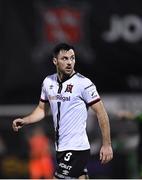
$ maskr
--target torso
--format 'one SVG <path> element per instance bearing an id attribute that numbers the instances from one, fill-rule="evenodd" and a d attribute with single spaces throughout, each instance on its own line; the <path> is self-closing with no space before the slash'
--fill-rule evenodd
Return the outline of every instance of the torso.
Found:
<path id="1" fill-rule="evenodd" d="M 44 89 L 43 98 L 41 94 L 41 99 L 48 99 L 48 100 L 50 104 L 53 116 L 54 124 L 56 133 L 57 151 L 74 150 L 85 150 L 90 148 L 86 131 L 87 108 L 88 98 L 85 92 L 85 95 L 83 90 L 87 91 L 85 89 L 87 86 L 87 90 L 91 88 L 91 85 L 93 89 L 94 88 L 91 84 L 92 82 L 83 76 L 78 73 L 61 83 L 60 84 L 57 80 L 57 74 L 53 74 L 53 75 L 47 77 L 44 81 L 43 86 Z M 93 99 L 89 101 L 92 101 L 100 97 L 99 96 L 96 90 L 96 95 L 91 98 Z"/>

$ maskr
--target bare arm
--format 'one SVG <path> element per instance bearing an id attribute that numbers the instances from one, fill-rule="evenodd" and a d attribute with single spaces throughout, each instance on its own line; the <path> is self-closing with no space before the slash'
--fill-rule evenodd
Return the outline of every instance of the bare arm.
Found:
<path id="1" fill-rule="evenodd" d="M 102 135 L 102 141 L 103 145 L 107 145 L 111 144 L 110 131 L 109 119 L 106 111 L 102 102 L 103 101 L 101 101 L 97 103 L 92 105 L 91 107 L 95 112 L 98 120 Z"/>
<path id="2" fill-rule="evenodd" d="M 38 105 L 31 114 L 28 115 L 22 118 L 18 118 L 14 120 L 12 126 L 14 131 L 17 131 L 25 125 L 38 122 L 39 121 L 43 119 L 47 114 L 47 110 L 49 110 L 49 107 L 47 107 L 46 103 L 44 103 L 40 101 Z"/>
<path id="3" fill-rule="evenodd" d="M 102 138 L 102 146 L 100 152 L 100 160 L 103 162 L 101 163 L 105 163 L 109 161 L 113 158 L 113 153 L 112 149 L 111 144 L 110 129 L 109 118 L 106 111 L 102 101 L 100 101 L 97 103 L 92 105 L 91 108 L 95 111 L 99 124 L 101 130 Z"/>

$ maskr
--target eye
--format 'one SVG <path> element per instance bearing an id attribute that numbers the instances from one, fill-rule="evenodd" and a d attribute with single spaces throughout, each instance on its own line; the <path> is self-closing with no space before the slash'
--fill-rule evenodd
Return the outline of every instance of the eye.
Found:
<path id="1" fill-rule="evenodd" d="M 66 61 L 69 59 L 66 57 L 62 57 L 61 60 Z"/>
<path id="2" fill-rule="evenodd" d="M 72 61 L 75 60 L 75 56 L 71 56 L 71 58 L 70 58 Z"/>
<path id="3" fill-rule="evenodd" d="M 66 57 L 64 57 L 63 60 L 66 61 L 69 59 Z"/>

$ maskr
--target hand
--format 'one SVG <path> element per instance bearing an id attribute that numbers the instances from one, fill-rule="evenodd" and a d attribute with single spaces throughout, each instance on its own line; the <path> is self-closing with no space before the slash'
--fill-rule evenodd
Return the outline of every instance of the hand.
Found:
<path id="1" fill-rule="evenodd" d="M 15 119 L 12 124 L 12 127 L 15 132 L 19 132 L 17 131 L 22 128 L 24 124 L 24 120 L 20 118 L 16 119 Z"/>
<path id="2" fill-rule="evenodd" d="M 111 159 L 112 161 L 113 155 L 113 151 L 111 145 L 104 145 L 101 147 L 100 154 L 100 159 L 102 164 L 104 164 L 110 161 Z"/>

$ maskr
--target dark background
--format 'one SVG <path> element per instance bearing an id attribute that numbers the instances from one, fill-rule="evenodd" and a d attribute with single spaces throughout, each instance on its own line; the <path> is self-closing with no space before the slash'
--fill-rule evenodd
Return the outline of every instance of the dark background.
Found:
<path id="1" fill-rule="evenodd" d="M 87 76 L 93 80 L 97 86 L 98 90 L 103 93 L 130 92 L 141 92 L 142 88 L 142 74 L 141 70 L 142 56 L 142 12 L 141 10 L 142 4 L 140 0 L 118 0 L 120 1 L 115 0 L 76 1 L 71 0 L 51 1 L 36 0 L 26 1 L 21 1 L 15 0 L 11 1 L 5 0 L 0 0 L 0 23 L 1 31 L 0 35 L 1 39 L 0 44 L 0 75 L 1 79 L 0 102 L 5 104 L 16 103 L 32 103 L 37 102 L 40 92 L 40 86 L 43 79 L 55 70 L 52 64 L 51 53 L 54 46 L 59 42 L 65 42 L 73 44 L 76 48 L 77 52 L 77 63 L 76 70 Z"/>
<path id="2" fill-rule="evenodd" d="M 120 96 L 124 94 L 129 95 L 134 94 L 141 98 L 142 84 L 142 73 L 141 69 L 142 65 L 142 1 L 138 0 L 83 0 L 32 0 L 28 1 L 8 0 L 1 0 L 0 3 L 0 91 L 0 108 L 9 105 L 37 104 L 39 100 L 42 82 L 45 77 L 56 70 L 52 63 L 51 53 L 54 46 L 60 42 L 66 42 L 74 45 L 76 52 L 76 70 L 91 79 L 95 83 L 100 94 L 105 96 L 114 97 Z M 105 167 L 101 166 L 96 158 L 97 151 L 91 158 L 88 166 L 91 178 L 137 178 L 136 161 L 135 148 L 124 151 L 122 139 L 131 135 L 138 135 L 137 127 L 135 123 L 119 123 L 115 121 L 116 117 L 110 114 L 112 120 L 114 148 L 116 150 L 114 161 Z M 20 134 L 16 135 L 12 132 L 11 127 L 12 120 L 18 116 L 14 111 L 18 112 L 16 108 L 13 110 L 13 115 L 9 115 L 10 109 L 6 108 L 4 116 L 2 110 L 0 117 L 0 134 L 5 143 L 7 150 L 2 158 L 0 165 L 0 177 L 5 178 L 28 178 L 27 161 L 28 147 L 26 142 L 26 138 L 25 134 L 29 132 L 28 128 L 24 130 L 22 130 Z M 48 136 L 52 139 L 53 135 L 51 123 L 43 124 Z M 118 106 L 121 102 L 124 109 L 124 104 L 128 108 L 131 103 L 127 103 L 127 98 L 121 97 L 116 104 L 116 111 Z M 15 171 L 17 166 L 22 169 Z M 25 115 L 24 110 L 20 115 Z M 114 105 L 112 102 L 112 110 Z M 18 150 L 22 147 L 22 151 Z"/>

